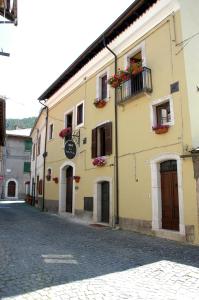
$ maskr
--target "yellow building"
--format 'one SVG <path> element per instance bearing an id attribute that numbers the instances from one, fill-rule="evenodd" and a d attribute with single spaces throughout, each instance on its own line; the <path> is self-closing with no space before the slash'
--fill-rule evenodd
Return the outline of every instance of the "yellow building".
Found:
<path id="1" fill-rule="evenodd" d="M 59 78 L 39 97 L 40 101 L 45 100 L 48 110 L 47 152 L 45 174 L 45 182 L 44 209 L 58 211 L 62 214 L 67 213 L 89 218 L 93 222 L 99 222 L 169 238 L 199 243 L 198 208 L 192 156 L 193 148 L 197 148 L 199 136 L 195 129 L 197 120 L 195 113 L 198 103 L 190 98 L 189 82 L 186 71 L 186 57 L 184 49 L 185 38 L 184 23 L 189 24 L 188 16 L 183 13 L 188 8 L 192 11 L 199 9 L 198 4 L 194 4 L 187 0 L 181 1 L 173 0 L 147 1 L 134 2 Z M 191 23 L 190 36 L 198 28 Z M 195 90 L 194 98 L 199 97 Z"/>

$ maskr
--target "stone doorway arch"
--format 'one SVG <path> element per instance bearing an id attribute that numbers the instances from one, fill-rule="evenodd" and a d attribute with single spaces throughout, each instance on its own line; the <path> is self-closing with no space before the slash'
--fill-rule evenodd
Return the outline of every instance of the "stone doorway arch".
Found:
<path id="1" fill-rule="evenodd" d="M 8 179 L 10 180 L 7 180 L 6 184 L 6 188 L 5 189 L 6 193 L 5 194 L 6 198 L 9 198 L 18 199 L 18 183 L 16 179 L 12 178 Z"/>
<path id="2" fill-rule="evenodd" d="M 72 213 L 74 216 L 75 212 L 75 186 L 73 181 L 73 177 L 75 174 L 75 165 L 74 163 L 70 161 L 66 161 L 60 168 L 60 174 L 59 193 L 59 213 L 67 213 L 65 212 Z M 71 204 L 67 203 L 69 195 L 71 198 Z M 70 183 L 70 187 L 69 185 Z M 70 188 L 70 192 L 69 190 Z"/>

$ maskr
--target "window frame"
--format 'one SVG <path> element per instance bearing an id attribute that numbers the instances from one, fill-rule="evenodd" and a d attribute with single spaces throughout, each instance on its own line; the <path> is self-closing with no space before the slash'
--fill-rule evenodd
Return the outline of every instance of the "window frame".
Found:
<path id="1" fill-rule="evenodd" d="M 112 121 L 108 121 L 98 125 L 94 128 L 92 129 L 91 146 L 91 157 L 93 158 L 100 157 L 104 157 L 112 154 L 113 150 L 113 142 Z M 101 138 L 101 137 L 100 133 L 102 128 L 104 128 L 104 134 L 105 132 L 103 144 L 104 151 L 102 151 Z"/>
<path id="2" fill-rule="evenodd" d="M 145 41 L 142 42 L 135 47 L 133 48 L 125 54 L 124 59 L 124 66 L 125 70 L 129 65 L 130 63 L 130 59 L 139 52 L 141 52 L 142 62 L 142 66 L 147 66 L 146 53 L 145 45 Z"/>
<path id="3" fill-rule="evenodd" d="M 38 137 L 37 144 L 37 155 L 38 157 L 41 153 L 41 133 Z"/>
<path id="4" fill-rule="evenodd" d="M 31 162 L 27 161 L 24 161 L 23 168 L 23 173 L 25 173 L 26 174 L 31 172 Z M 29 166 L 29 171 L 25 171 L 25 164 L 27 167 L 27 163 Z"/>
<path id="5" fill-rule="evenodd" d="M 53 139 L 54 137 L 54 124 L 52 123 L 50 123 L 48 127 L 48 139 L 49 141 Z"/>
<path id="6" fill-rule="evenodd" d="M 96 99 L 102 99 L 102 79 L 106 74 L 107 78 L 107 97 L 104 99 L 102 100 L 108 101 L 110 97 L 110 87 L 108 83 L 108 79 L 110 75 L 109 68 L 107 68 L 105 69 L 96 76 Z"/>
<path id="7" fill-rule="evenodd" d="M 32 148 L 32 144 L 33 144 L 31 139 L 25 139 L 24 142 L 24 151 L 27 152 L 31 152 Z M 29 143 L 31 146 L 31 147 L 27 149 L 27 147 L 26 147 Z"/>
<path id="8" fill-rule="evenodd" d="M 72 130 L 75 126 L 74 118 L 75 114 L 75 109 L 73 106 L 72 108 L 65 112 L 64 115 L 64 128 L 66 128 L 67 115 L 71 114 L 72 112 Z"/>
<path id="9" fill-rule="evenodd" d="M 163 97 L 161 98 L 153 101 L 150 106 L 151 114 L 151 128 L 158 126 L 157 121 L 157 107 L 162 105 L 163 104 L 167 102 L 169 102 L 170 110 L 170 120 L 169 122 L 165 122 L 164 125 L 173 126 L 175 124 L 174 113 L 173 103 L 173 99 L 171 95 L 167 95 L 169 96 Z"/>
<path id="10" fill-rule="evenodd" d="M 75 128 L 79 128 L 83 126 L 84 126 L 84 122 L 85 108 L 84 100 L 83 100 L 77 104 L 75 108 Z M 83 106 L 82 111 L 82 122 L 78 124 L 77 125 L 78 111 L 78 107 L 82 105 Z"/>
<path id="11" fill-rule="evenodd" d="M 35 161 L 35 150 L 36 148 L 35 145 L 36 147 L 35 143 L 32 143 L 32 161 Z"/>

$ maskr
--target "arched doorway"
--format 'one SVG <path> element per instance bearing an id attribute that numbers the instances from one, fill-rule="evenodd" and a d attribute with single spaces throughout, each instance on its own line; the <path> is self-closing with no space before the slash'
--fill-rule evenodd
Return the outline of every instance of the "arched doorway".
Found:
<path id="1" fill-rule="evenodd" d="M 60 173 L 59 192 L 59 213 L 70 213 L 74 214 L 75 212 L 75 186 L 73 182 L 73 178 L 75 174 L 75 167 L 74 163 L 70 161 L 66 161 L 60 168 Z"/>
<path id="2" fill-rule="evenodd" d="M 73 168 L 70 166 L 68 166 L 66 170 L 66 212 L 72 213 L 73 191 Z"/>
<path id="3" fill-rule="evenodd" d="M 16 196 L 16 182 L 11 180 L 11 181 L 8 182 L 7 195 L 7 197 L 11 197 L 15 198 Z"/>
<path id="4" fill-rule="evenodd" d="M 162 228 L 165 229 L 174 230 L 179 231 L 179 210 L 178 189 L 177 168 L 177 164 L 176 160 L 169 160 L 161 163 L 160 164 L 161 187 L 162 212 Z"/>

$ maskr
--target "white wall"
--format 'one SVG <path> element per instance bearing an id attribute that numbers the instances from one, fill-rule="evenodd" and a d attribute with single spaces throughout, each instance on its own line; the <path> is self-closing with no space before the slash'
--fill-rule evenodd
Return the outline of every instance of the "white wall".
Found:
<path id="1" fill-rule="evenodd" d="M 181 7 L 181 14 L 182 30 L 183 40 L 187 39 L 187 38 L 191 37 L 186 45 L 186 41 L 182 44 L 184 53 L 187 84 L 188 91 L 189 105 L 191 124 L 192 135 L 193 147 L 199 146 L 199 123 L 198 119 L 199 113 L 199 91 L 197 91 L 197 84 L 199 88 L 199 34 L 193 37 L 192 36 L 199 32 L 199 0 L 178 0 Z"/>

